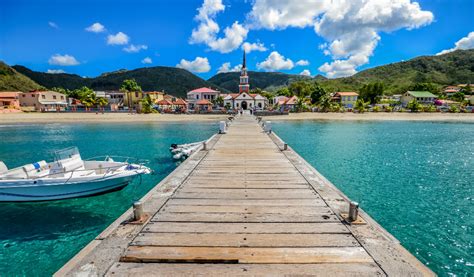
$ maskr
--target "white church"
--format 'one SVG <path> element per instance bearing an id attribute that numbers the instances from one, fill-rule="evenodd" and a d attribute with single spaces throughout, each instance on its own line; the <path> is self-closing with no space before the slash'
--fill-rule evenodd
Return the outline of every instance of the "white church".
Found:
<path id="1" fill-rule="evenodd" d="M 246 56 L 244 50 L 242 67 L 241 71 L 239 89 L 239 93 L 233 94 L 229 94 L 224 97 L 224 107 L 228 107 L 239 110 L 241 109 L 246 110 L 250 109 L 255 110 L 262 110 L 266 108 L 268 104 L 268 99 L 259 94 L 250 94 L 249 78 L 247 73 L 246 62 Z"/>

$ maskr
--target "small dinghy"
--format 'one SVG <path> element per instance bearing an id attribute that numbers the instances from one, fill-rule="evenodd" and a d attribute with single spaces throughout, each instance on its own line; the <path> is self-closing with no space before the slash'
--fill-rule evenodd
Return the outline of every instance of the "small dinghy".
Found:
<path id="1" fill-rule="evenodd" d="M 55 158 L 54 162 L 41 161 L 8 170 L 4 163 L 0 161 L 0 202 L 15 202 L 56 200 L 97 195 L 122 189 L 138 175 L 151 173 L 150 169 L 143 164 L 147 161 L 136 161 L 136 163 L 130 163 L 130 158 L 124 157 L 115 157 L 109 156 L 101 157 L 97 157 L 87 160 L 82 159 L 76 146 L 55 152 Z M 120 159 L 124 161 L 116 161 Z"/>
<path id="2" fill-rule="evenodd" d="M 197 142 L 186 144 L 180 144 L 182 145 L 175 144 L 171 144 L 170 151 L 172 153 L 174 161 L 175 160 L 183 160 L 187 158 L 193 153 L 197 150 L 198 150 L 200 146 L 205 142 L 203 141 L 199 141 L 201 142 Z"/>

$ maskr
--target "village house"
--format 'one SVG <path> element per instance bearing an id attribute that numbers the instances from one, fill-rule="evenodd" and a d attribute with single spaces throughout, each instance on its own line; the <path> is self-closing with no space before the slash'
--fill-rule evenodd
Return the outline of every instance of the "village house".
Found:
<path id="1" fill-rule="evenodd" d="M 458 92 L 462 91 L 461 90 L 461 87 L 457 86 L 448 86 L 443 89 L 443 93 L 449 97 L 450 97 Z"/>
<path id="2" fill-rule="evenodd" d="M 268 104 L 268 99 L 259 94 L 251 94 L 250 91 L 249 78 L 247 73 L 245 52 L 244 51 L 239 87 L 239 93 L 233 94 L 228 94 L 224 99 L 224 107 L 232 109 L 239 109 L 246 110 L 250 109 L 255 110 L 261 110 L 265 109 Z"/>
<path id="3" fill-rule="evenodd" d="M 149 92 L 144 92 L 143 94 L 144 97 L 148 95 L 150 98 L 152 102 L 152 103 L 156 103 L 164 99 L 165 99 L 165 92 L 163 91 L 151 91 Z"/>
<path id="4" fill-rule="evenodd" d="M 337 92 L 333 95 L 332 99 L 334 102 L 339 103 L 346 108 L 353 108 L 357 100 L 359 95 L 355 92 Z"/>
<path id="5" fill-rule="evenodd" d="M 34 91 L 30 92 L 22 93 L 19 95 L 20 107 L 30 108 L 36 111 L 63 111 L 67 109 L 68 103 L 66 97 L 64 94 L 52 91 Z"/>
<path id="6" fill-rule="evenodd" d="M 429 104 L 433 104 L 437 97 L 433 94 L 427 91 L 406 91 L 401 98 L 401 102 L 403 107 L 407 106 L 409 102 L 415 99 L 418 103 L 427 105 Z"/>
<path id="7" fill-rule="evenodd" d="M 6 109 L 10 108 L 14 109 L 18 109 L 20 108 L 19 95 L 22 92 L 0 92 L 0 109 Z"/>
<path id="8" fill-rule="evenodd" d="M 140 103 L 143 98 L 144 94 L 145 93 L 141 92 L 137 91 L 138 92 L 132 92 L 124 93 L 124 105 L 128 107 L 129 109 L 133 109 L 135 110 L 140 108 Z"/>
<path id="9" fill-rule="evenodd" d="M 220 92 L 216 90 L 214 90 L 210 88 L 203 87 L 201 88 L 195 89 L 187 93 L 187 98 L 186 100 L 190 109 L 195 109 L 197 104 L 200 100 L 207 100 L 211 102 L 216 99 L 220 96 Z"/>

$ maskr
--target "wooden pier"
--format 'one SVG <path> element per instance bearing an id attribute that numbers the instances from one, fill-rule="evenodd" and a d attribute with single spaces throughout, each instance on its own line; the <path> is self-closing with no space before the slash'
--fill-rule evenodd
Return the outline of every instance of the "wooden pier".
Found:
<path id="1" fill-rule="evenodd" d="M 290 148 L 283 150 L 283 142 L 274 134 L 265 133 L 254 118 L 244 115 L 232 123 L 226 134 L 214 136 L 209 142 L 206 150 L 202 150 L 192 156 L 143 198 L 145 210 L 150 216 L 144 224 L 129 223 L 133 211 L 127 212 L 58 271 L 57 276 L 69 275 L 146 276 L 161 276 L 198 275 L 203 276 L 264 275 L 268 276 L 289 275 L 368 276 L 430 276 L 434 274 L 400 245 L 398 241 L 360 209 L 361 224 L 346 224 L 340 214 L 348 212 L 348 199 L 342 193 Z"/>

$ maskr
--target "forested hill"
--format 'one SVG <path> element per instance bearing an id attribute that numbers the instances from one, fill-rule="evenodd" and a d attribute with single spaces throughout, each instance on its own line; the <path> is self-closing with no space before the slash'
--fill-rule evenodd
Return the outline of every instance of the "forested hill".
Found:
<path id="1" fill-rule="evenodd" d="M 125 79 L 135 79 L 144 91 L 159 91 L 163 90 L 167 93 L 181 97 L 185 97 L 187 92 L 193 89 L 201 87 L 211 87 L 226 92 L 226 90 L 206 81 L 195 75 L 183 69 L 172 67 L 165 67 L 161 66 L 153 67 L 141 68 L 133 70 L 121 70 L 103 74 L 94 78 L 86 78 L 73 74 L 59 73 L 61 74 L 53 74 L 41 72 L 36 72 L 22 66 L 17 65 L 13 67 L 39 84 L 47 88 L 60 87 L 71 90 L 79 88 L 86 85 L 94 90 L 118 90 Z"/>
<path id="2" fill-rule="evenodd" d="M 40 88 L 40 86 L 29 78 L 18 72 L 14 69 L 6 64 L 0 61 L 0 91 L 22 91 L 24 92 Z"/>

